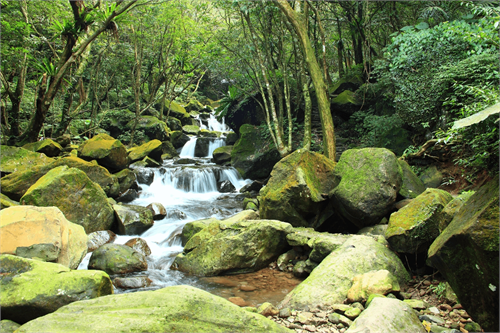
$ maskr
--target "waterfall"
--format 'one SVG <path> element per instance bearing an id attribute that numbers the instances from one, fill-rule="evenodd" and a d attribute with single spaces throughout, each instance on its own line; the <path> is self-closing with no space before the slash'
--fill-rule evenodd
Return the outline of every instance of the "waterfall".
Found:
<path id="1" fill-rule="evenodd" d="M 219 139 L 214 139 L 210 142 L 207 156 L 205 157 L 212 157 L 215 150 L 216 149 L 220 147 L 225 146 L 225 138 L 221 138 Z"/>
<path id="2" fill-rule="evenodd" d="M 184 145 L 180 153 L 180 157 L 183 158 L 191 158 L 195 157 L 195 149 L 196 145 L 197 137 L 193 136 L 195 137 L 191 137 L 189 141 Z"/>

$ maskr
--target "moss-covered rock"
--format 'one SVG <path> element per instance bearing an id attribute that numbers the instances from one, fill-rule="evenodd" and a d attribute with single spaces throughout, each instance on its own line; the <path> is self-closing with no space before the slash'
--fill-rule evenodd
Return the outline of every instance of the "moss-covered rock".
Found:
<path id="1" fill-rule="evenodd" d="M 100 134 L 84 142 L 78 150 L 78 157 L 87 160 L 96 160 L 100 166 L 101 165 L 112 171 L 118 171 L 127 167 L 128 163 L 127 152 L 125 146 L 119 141 L 106 134 Z"/>
<path id="2" fill-rule="evenodd" d="M 288 222 L 297 227 L 302 226 L 311 226 L 316 228 L 322 225 L 324 219 L 319 218 L 322 210 L 328 204 L 327 193 L 335 187 L 333 173 L 335 163 L 322 155 L 305 150 L 297 150 L 278 162 L 274 167 L 267 185 L 260 192 L 259 208 L 260 216 L 265 219 L 274 219 Z"/>
<path id="3" fill-rule="evenodd" d="M 45 206 L 55 206 L 59 208 L 69 221 L 83 226 L 87 233 L 99 230 L 110 230 L 114 222 L 114 212 L 111 206 L 107 201 L 106 195 L 99 185 L 91 181 L 84 172 L 78 169 L 65 166 L 61 166 L 53 169 L 48 172 L 27 190 L 26 194 L 22 197 L 20 202 L 24 205 Z"/>
<path id="4" fill-rule="evenodd" d="M 366 148 L 362 149 L 350 149 L 343 153 L 334 171 L 335 181 L 338 185 L 329 194 L 333 205 L 340 215 L 360 228 L 378 223 L 392 208 L 402 184 L 400 167 L 393 152 L 383 148 Z"/>
<path id="5" fill-rule="evenodd" d="M 344 301 L 351 286 L 354 276 L 369 272 L 375 270 L 380 270 L 384 269 L 389 271 L 396 277 L 401 285 L 406 283 L 409 276 L 402 263 L 395 253 L 388 249 L 386 242 L 380 242 L 375 240 L 371 237 L 358 235 L 351 235 L 344 243 L 326 257 L 311 273 L 308 278 L 291 291 L 280 304 L 280 308 L 287 307 L 297 309 L 311 308 L 319 306 L 330 306 Z"/>
<path id="6" fill-rule="evenodd" d="M 453 289 L 461 303 L 467 311 L 481 326 L 486 331 L 497 331 L 499 327 L 499 259 L 499 180 L 497 176 L 472 195 L 465 205 L 460 209 L 446 229 L 438 236 L 429 249 L 427 262 L 440 271 Z"/>
<path id="7" fill-rule="evenodd" d="M 226 145 L 233 145 L 237 142 L 238 138 L 238 134 L 234 132 L 228 132 L 226 136 Z"/>
<path id="8" fill-rule="evenodd" d="M 398 162 L 401 168 L 402 174 L 402 184 L 399 193 L 402 197 L 411 199 L 415 198 L 425 190 L 425 186 L 422 182 L 413 171 L 406 161 L 398 158 Z"/>
<path id="9" fill-rule="evenodd" d="M 234 146 L 224 146 L 218 148 L 214 150 L 213 154 L 213 158 L 215 163 L 220 165 L 224 165 L 230 163 L 231 161 L 231 154 L 233 147 Z"/>
<path id="10" fill-rule="evenodd" d="M 167 125 L 164 121 L 160 121 L 157 117 L 151 116 L 141 116 L 137 125 L 136 130 L 143 131 L 146 136 L 151 140 L 157 140 L 164 141 L 169 140 L 169 134 L 170 130 Z M 126 125 L 130 128 L 134 127 L 133 126 L 133 122 L 136 120 L 132 120 Z"/>
<path id="11" fill-rule="evenodd" d="M 356 94 L 349 90 L 345 90 L 339 94 L 335 97 L 331 99 L 331 107 L 332 113 L 343 116 L 343 118 L 346 118 L 353 114 L 354 112 L 359 110 L 362 103 L 356 98 Z"/>
<path id="12" fill-rule="evenodd" d="M 26 149 L 22 148 L 7 146 L 3 144 L 0 148 L 1 153 L 0 156 L 0 171 L 2 175 L 9 174 L 18 171 L 23 171 L 28 170 L 35 166 L 45 165 L 51 163 L 55 159 L 47 157 L 44 153 L 36 153 Z"/>
<path id="13" fill-rule="evenodd" d="M 123 169 L 123 170 L 113 175 L 114 179 L 115 178 L 119 185 L 119 192 L 120 194 L 124 193 L 131 188 L 137 185 L 137 178 L 135 172 L 129 169 Z"/>
<path id="14" fill-rule="evenodd" d="M 171 134 L 171 142 L 174 148 L 179 149 L 177 148 L 182 148 L 190 139 L 188 135 L 185 134 L 181 131 L 173 131 Z"/>
<path id="15" fill-rule="evenodd" d="M 436 188 L 440 186 L 443 179 L 443 174 L 438 170 L 436 166 L 432 166 L 424 170 L 420 176 L 421 181 L 422 181 L 426 188 Z"/>
<path id="16" fill-rule="evenodd" d="M 375 297 L 367 308 L 356 319 L 345 333 L 364 332 L 380 333 L 389 332 L 401 332 L 422 333 L 426 332 L 415 311 L 407 304 L 399 300 L 395 299 L 379 297 Z"/>
<path id="17" fill-rule="evenodd" d="M 199 112 L 200 111 L 204 108 L 204 105 L 196 99 L 191 99 L 188 104 L 184 106 L 184 107 L 187 112 L 195 111 Z"/>
<path id="18" fill-rule="evenodd" d="M 109 276 L 102 271 L 72 270 L 60 264 L 50 263 L 8 255 L 0 255 L 0 305 L 2 309 L 2 319 L 9 319 L 21 324 L 52 312 L 65 305 L 76 301 L 85 300 L 112 294 L 113 288 Z"/>
<path id="19" fill-rule="evenodd" d="M 87 252 L 87 236 L 84 229 L 79 225 L 74 224 L 67 220 L 63 214 L 58 208 L 54 207 L 17 206 L 0 211 L 0 233 L 2 236 L 2 241 L 0 245 L 0 253 L 5 254 L 10 254 L 28 258 L 38 258 L 45 261 L 49 261 L 59 263 L 72 269 L 76 269 Z"/>
<path id="20" fill-rule="evenodd" d="M 171 159 L 179 156 L 179 154 L 176 149 L 170 141 L 166 141 L 162 142 L 162 152 L 161 159 L 159 162 L 159 163 L 163 163 L 161 162 L 166 159 Z"/>
<path id="21" fill-rule="evenodd" d="M 384 295 L 393 292 L 400 292 L 400 286 L 396 277 L 390 272 L 386 270 L 379 270 L 377 271 L 373 271 L 358 275 L 353 278 L 353 283 L 347 294 L 347 299 L 349 303 L 358 302 L 363 302 L 367 300 L 371 294 L 380 294 Z"/>
<path id="22" fill-rule="evenodd" d="M 211 222 L 220 221 L 214 218 L 209 218 L 207 219 L 199 220 L 186 223 L 183 228 L 181 235 L 182 245 L 185 246 L 188 241 L 196 234 L 202 230 L 206 227 L 207 227 Z"/>
<path id="23" fill-rule="evenodd" d="M 146 259 L 143 255 L 132 248 L 128 246 L 119 244 L 108 243 L 103 245 L 94 251 L 93 252 L 89 262 L 88 269 L 91 270 L 101 270 L 111 275 L 118 274 L 123 274 L 148 270 L 148 265 Z"/>
<path id="24" fill-rule="evenodd" d="M 0 321 L 0 332 L 7 333 L 14 333 L 21 325 L 16 323 L 13 321 L 6 319 Z"/>
<path id="25" fill-rule="evenodd" d="M 165 108 L 169 108 L 169 115 L 179 120 L 180 120 L 182 125 L 193 125 L 192 119 L 183 106 L 173 101 L 165 104 Z"/>
<path id="26" fill-rule="evenodd" d="M 262 179 L 267 178 L 270 174 L 274 165 L 281 159 L 279 153 L 274 147 L 270 147 L 268 142 L 261 137 L 257 128 L 249 124 L 245 124 L 240 127 L 240 137 L 234 146 L 231 155 L 231 165 L 236 168 L 243 178 L 258 179 Z"/>
<path id="27" fill-rule="evenodd" d="M 182 130 L 182 124 L 180 120 L 176 118 L 169 116 L 167 122 L 167 126 L 173 131 L 178 131 Z"/>
<path id="28" fill-rule="evenodd" d="M 319 263 L 331 253 L 343 244 L 348 239 L 349 235 L 333 234 L 325 232 L 319 232 L 315 231 L 311 228 L 294 228 L 292 232 L 287 235 L 287 242 L 293 247 L 299 246 L 312 249 L 310 254 L 309 259 L 317 263 Z"/>
<path id="29" fill-rule="evenodd" d="M 54 168 L 65 165 L 72 168 L 76 168 L 86 173 L 89 178 L 94 182 L 100 185 L 106 194 L 111 197 L 116 197 L 119 193 L 119 184 L 113 177 L 106 168 L 84 160 L 74 156 L 57 159 L 53 162 L 46 165 L 38 166 L 33 167 L 27 170 L 20 170 L 6 176 L 1 179 L 1 184 L 2 192 L 15 200 L 19 200 L 31 186 L 49 171 Z"/>
<path id="30" fill-rule="evenodd" d="M 454 198 L 444 207 L 440 215 L 439 228 L 440 233 L 447 227 L 454 217 L 462 207 L 470 198 L 474 193 L 474 191 L 468 191 L 462 193 L 458 196 Z"/>
<path id="31" fill-rule="evenodd" d="M 447 192 L 442 190 L 430 188 L 413 200 L 410 203 L 391 215 L 385 236 L 394 251 L 405 253 L 419 253 L 426 252 L 434 240 L 439 234 L 439 223 L 441 219 L 441 212 L 448 202 L 452 200 L 452 196 Z"/>
<path id="32" fill-rule="evenodd" d="M 140 206 L 132 205 L 121 205 L 115 204 L 113 208 L 115 212 L 118 229 L 118 234 L 125 235 L 138 235 L 142 233 L 152 227 L 154 223 L 152 211 L 149 208 Z"/>
<path id="33" fill-rule="evenodd" d="M 293 332 L 258 314 L 249 312 L 222 298 L 196 288 L 184 285 L 163 288 L 159 290 L 112 295 L 84 302 L 73 303 L 49 315 L 26 324 L 19 328 L 19 333 L 36 332 L 80 332 L 84 333 L 93 332 L 226 332 Z"/>
<path id="34" fill-rule="evenodd" d="M 188 135 L 198 135 L 200 131 L 200 130 L 199 126 L 195 125 L 184 125 L 182 129 L 183 132 Z"/>
<path id="35" fill-rule="evenodd" d="M 189 240 L 184 248 L 184 252 L 176 257 L 173 267 L 187 273 L 204 276 L 224 274 L 235 274 L 255 271 L 266 266 L 287 250 L 286 234 L 292 230 L 292 226 L 287 223 L 268 220 L 259 220 L 257 221 L 245 221 L 234 223 L 226 223 L 218 221 L 210 223 L 208 227 L 197 233 Z"/>
<path id="36" fill-rule="evenodd" d="M 20 203 L 16 201 L 11 199 L 7 196 L 2 193 L 0 193 L 0 209 L 3 209 L 11 207 L 20 205 Z"/>
<path id="37" fill-rule="evenodd" d="M 140 160 L 147 156 L 161 163 L 162 161 L 161 155 L 163 151 L 162 146 L 162 142 L 156 139 L 155 139 L 136 147 L 128 149 L 128 156 L 130 161 L 133 162 Z"/>
<path id="38" fill-rule="evenodd" d="M 60 144 L 56 142 L 51 139 L 46 139 L 32 143 L 27 144 L 23 146 L 23 148 L 31 151 L 39 153 L 43 153 L 47 156 L 50 157 L 54 157 L 59 156 L 61 152 L 63 149 Z"/>

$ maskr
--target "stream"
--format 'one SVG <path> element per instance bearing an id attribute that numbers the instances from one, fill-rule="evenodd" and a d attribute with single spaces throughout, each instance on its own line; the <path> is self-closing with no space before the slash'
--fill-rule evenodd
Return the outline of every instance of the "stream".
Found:
<path id="1" fill-rule="evenodd" d="M 225 137 L 212 139 L 206 157 L 194 157 L 197 137 L 193 136 L 181 149 L 179 159 L 165 160 L 160 168 L 140 168 L 139 172 L 154 174 L 153 182 L 149 185 L 139 183 L 141 190 L 138 198 L 129 203 L 133 205 L 146 206 L 154 202 L 161 203 L 167 211 L 167 217 L 154 223 L 152 227 L 142 234 L 130 236 L 118 235 L 114 243 L 123 244 L 133 238 L 140 237 L 146 241 L 152 252 L 148 258 L 148 271 L 130 274 L 126 276 L 147 276 L 152 282 L 150 286 L 136 289 L 123 289 L 114 287 L 114 293 L 122 293 L 146 290 L 154 290 L 173 285 L 191 285 L 225 298 L 240 297 L 244 299 L 246 305 L 257 306 L 267 301 L 277 305 L 288 292 L 301 282 L 291 274 L 267 268 L 253 273 L 219 277 L 201 277 L 191 276 L 170 268 L 176 256 L 183 251 L 180 235 L 185 224 L 191 221 L 209 218 L 225 219 L 242 210 L 242 201 L 244 196 L 237 191 L 252 180 L 243 180 L 235 168 L 216 165 L 210 160 L 215 149 L 225 145 Z M 226 132 L 230 130 L 224 123 L 219 123 L 212 114 L 208 120 L 200 123 L 200 127 L 212 131 Z M 228 180 L 237 190 L 232 193 L 219 193 L 217 184 Z M 86 269 L 92 253 L 88 253 L 78 269 Z"/>

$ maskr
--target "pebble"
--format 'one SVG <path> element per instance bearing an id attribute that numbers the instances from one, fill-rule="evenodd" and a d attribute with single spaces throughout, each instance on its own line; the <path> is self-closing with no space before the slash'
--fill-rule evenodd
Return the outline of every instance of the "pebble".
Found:
<path id="1" fill-rule="evenodd" d="M 313 317 L 314 316 L 313 313 L 307 312 L 301 312 L 297 317 L 298 321 L 303 324 L 310 324 Z"/>
<path id="2" fill-rule="evenodd" d="M 429 310 L 431 313 L 439 315 L 440 313 L 439 309 L 438 309 L 435 307 L 430 307 Z"/>
<path id="3" fill-rule="evenodd" d="M 455 304 L 453 307 L 453 309 L 463 309 L 463 306 L 460 304 Z"/>
<path id="4" fill-rule="evenodd" d="M 426 291 L 424 290 L 420 290 L 419 294 L 421 297 L 425 295 L 426 293 Z"/>
<path id="5" fill-rule="evenodd" d="M 315 326 L 309 325 L 305 325 L 303 328 L 310 332 L 315 332 L 317 330 Z"/>
<path id="6" fill-rule="evenodd" d="M 424 321 L 424 320 L 431 323 L 439 324 L 443 324 L 446 322 L 441 318 L 436 316 L 430 315 L 422 315 L 418 317 L 420 321 Z"/>
<path id="7" fill-rule="evenodd" d="M 283 318 L 287 318 L 291 316 L 291 312 L 289 308 L 284 308 L 279 311 L 279 317 Z"/>
<path id="8" fill-rule="evenodd" d="M 444 304 L 439 305 L 439 308 L 442 310 L 448 311 L 452 311 L 452 307 L 448 304 L 444 303 Z"/>
<path id="9" fill-rule="evenodd" d="M 424 286 L 430 286 L 431 284 L 431 282 L 427 280 L 426 279 L 423 283 Z"/>

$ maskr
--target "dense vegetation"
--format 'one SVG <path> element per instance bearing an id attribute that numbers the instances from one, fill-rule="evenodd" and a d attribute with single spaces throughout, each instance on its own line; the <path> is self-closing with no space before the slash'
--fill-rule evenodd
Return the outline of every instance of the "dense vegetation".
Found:
<path id="1" fill-rule="evenodd" d="M 119 139 L 130 145 L 149 139 L 138 127 L 141 118 L 148 115 L 167 122 L 173 102 L 187 106 L 197 102 L 216 107 L 220 116 L 227 116 L 250 104 L 262 111 L 261 131 L 283 156 L 300 146 L 322 151 L 331 159 L 336 155 L 334 133 L 348 139 L 351 146 L 381 146 L 390 148 L 399 153 L 416 151 L 428 139 L 440 139 L 453 144 L 458 156 L 456 162 L 468 167 L 498 171 L 498 124 L 493 117 L 460 129 L 451 129 L 453 122 L 481 111 L 499 101 L 498 38 L 499 12 L 494 2 L 394 1 L 233 1 L 139 0 L 111 2 L 89 1 L 2 1 L 1 82 L 2 86 L 1 113 L 2 143 L 20 145 L 46 137 L 55 137 L 68 132 L 74 140 L 84 140 L 113 126 L 120 128 Z"/>

